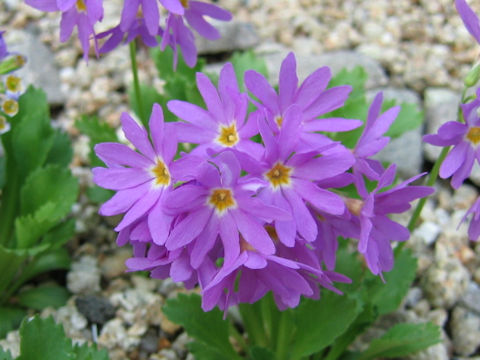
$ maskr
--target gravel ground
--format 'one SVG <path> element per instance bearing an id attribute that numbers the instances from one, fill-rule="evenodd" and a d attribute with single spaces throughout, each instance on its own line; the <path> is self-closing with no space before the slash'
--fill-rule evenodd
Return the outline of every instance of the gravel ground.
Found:
<path id="1" fill-rule="evenodd" d="M 252 47 L 265 56 L 272 74 L 278 72 L 280 55 L 292 49 L 296 52 L 302 71 L 307 73 L 325 63 L 363 64 L 371 76 L 369 87 L 373 93 L 382 88 L 393 97 L 418 103 L 425 111 L 427 131 L 434 131 L 441 123 L 454 117 L 462 78 L 478 56 L 478 47 L 463 27 L 451 0 L 375 0 L 219 0 L 219 4 L 233 12 L 236 23 L 221 26 L 229 36 L 218 51 Z M 96 341 L 108 350 L 112 359 L 191 359 L 184 346 L 189 340 L 178 326 L 168 321 L 160 309 L 165 300 L 184 290 L 170 281 L 156 281 L 137 275 L 124 273 L 124 262 L 131 251 L 114 246 L 113 226 L 119 219 L 102 219 L 97 214 L 97 208 L 82 195 L 74 208 L 78 235 L 69 243 L 75 262 L 67 276 L 67 286 L 73 295 L 67 305 L 57 310 L 44 310 L 63 323 L 68 335 L 77 341 Z M 409 244 L 419 260 L 418 276 L 400 310 L 378 322 L 373 329 L 354 345 L 359 348 L 395 321 L 432 321 L 444 328 L 444 341 L 411 359 L 480 359 L 480 244 L 468 243 L 465 225 L 456 230 L 459 221 L 477 196 L 477 187 L 465 184 L 453 195 L 446 183 L 438 183 L 436 195 L 428 201 L 419 227 L 413 234 Z M 118 126 L 121 112 L 128 111 L 126 88 L 131 81 L 127 47 L 120 48 L 98 60 L 92 57 L 87 65 L 82 59 L 79 44 L 75 39 L 61 45 L 58 40 L 58 15 L 46 15 L 29 8 L 17 0 L 6 0 L 0 3 L 0 28 L 7 30 L 7 41 L 11 48 L 27 54 L 30 60 L 24 75 L 30 81 L 45 88 L 54 112 L 55 122 L 69 133 L 74 140 L 75 158 L 71 168 L 79 178 L 84 188 L 92 182 L 88 165 L 88 140 L 73 127 L 74 120 L 81 114 L 97 114 L 111 125 Z M 423 128 L 402 139 L 390 152 L 391 159 L 405 163 L 405 170 L 420 171 L 425 156 L 419 141 Z M 161 90 L 163 84 L 145 53 L 140 51 L 140 78 Z M 120 13 L 120 0 L 106 2 L 104 28 L 114 25 Z M 12 332 L 0 344 L 18 354 L 18 332 Z M 401 157 L 407 141 L 414 142 L 406 160 Z M 430 148 L 425 148 L 427 163 L 439 155 Z M 480 2 L 472 2 L 472 6 L 480 14 Z M 201 52 L 214 51 L 204 43 Z M 409 220 L 407 214 L 399 220 Z"/>

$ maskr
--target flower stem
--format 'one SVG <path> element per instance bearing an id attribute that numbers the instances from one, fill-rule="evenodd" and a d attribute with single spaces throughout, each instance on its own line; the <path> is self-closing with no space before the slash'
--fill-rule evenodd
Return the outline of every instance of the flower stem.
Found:
<path id="1" fill-rule="evenodd" d="M 288 316 L 290 315 L 286 311 L 280 312 L 280 317 L 278 325 L 278 329 L 276 341 L 276 360 L 283 360 L 287 359 L 287 352 L 289 343 L 288 338 L 290 333 L 288 325 L 289 325 Z"/>
<path id="2" fill-rule="evenodd" d="M 438 177 L 440 167 L 448 153 L 451 147 L 444 147 L 434 165 L 427 181 L 426 186 L 433 186 Z M 420 215 L 426 202 L 427 198 L 421 198 L 418 203 L 407 226 L 409 231 L 412 232 L 415 228 Z M 401 242 L 397 247 L 395 251 L 396 254 L 400 253 L 405 243 Z"/>
<path id="3" fill-rule="evenodd" d="M 135 41 L 131 41 L 129 44 L 131 64 L 131 66 L 133 77 L 133 82 L 136 102 L 138 114 L 142 123 L 146 124 L 147 120 L 145 117 L 143 103 L 143 99 L 141 93 L 139 79 L 138 74 L 138 70 L 136 58 L 136 50 Z"/>
<path id="4" fill-rule="evenodd" d="M 264 347 L 268 347 L 268 341 L 263 324 L 263 318 L 258 303 L 254 304 L 240 304 L 239 307 L 240 313 L 242 317 L 244 326 L 247 333 L 250 341 L 250 345 L 259 345 Z"/>

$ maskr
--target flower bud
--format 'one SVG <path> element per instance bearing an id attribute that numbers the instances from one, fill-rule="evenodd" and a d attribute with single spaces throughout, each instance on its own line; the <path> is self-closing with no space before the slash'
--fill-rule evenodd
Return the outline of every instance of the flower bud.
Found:
<path id="1" fill-rule="evenodd" d="M 467 88 L 469 88 L 475 86 L 480 79 L 480 64 L 476 64 L 469 72 L 464 79 L 464 83 Z"/>

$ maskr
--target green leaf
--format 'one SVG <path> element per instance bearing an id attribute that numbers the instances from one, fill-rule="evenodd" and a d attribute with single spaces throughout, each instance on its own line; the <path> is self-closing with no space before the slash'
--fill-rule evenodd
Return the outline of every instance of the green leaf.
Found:
<path id="1" fill-rule="evenodd" d="M 6 182 L 6 161 L 5 156 L 1 157 L 0 158 L 0 188 L 1 190 L 4 186 Z"/>
<path id="2" fill-rule="evenodd" d="M 70 211 L 78 195 L 78 182 L 68 169 L 55 165 L 51 165 L 37 170 L 28 177 L 25 184 L 21 190 L 21 214 L 24 215 L 32 214 L 49 202 L 54 203 L 56 210 L 53 217 L 58 220 L 66 216 Z"/>
<path id="3" fill-rule="evenodd" d="M 16 307 L 0 307 L 0 339 L 5 337 L 8 332 L 13 330 L 17 328 L 26 314 L 26 311 Z"/>
<path id="4" fill-rule="evenodd" d="M 57 208 L 53 202 L 48 202 L 35 211 L 35 213 L 20 217 L 15 219 L 15 230 L 17 242 L 17 247 L 23 249 L 29 248 L 35 245 L 39 239 L 55 226 L 60 219 L 56 218 L 57 212 Z"/>
<path id="5" fill-rule="evenodd" d="M 46 164 L 57 164 L 64 167 L 68 167 L 68 166 L 72 160 L 73 154 L 73 150 L 71 144 L 70 138 L 66 133 L 56 130 L 53 135 L 53 142 L 49 152 L 46 160 Z"/>
<path id="6" fill-rule="evenodd" d="M 193 354 L 196 360 L 228 360 L 233 358 L 223 353 L 218 349 L 202 342 L 193 341 L 187 345 L 188 350 Z"/>
<path id="7" fill-rule="evenodd" d="M 98 350 L 96 346 L 96 343 L 89 347 L 87 343 L 86 343 L 81 346 L 77 345 L 74 347 L 74 351 L 76 356 L 75 359 L 78 360 L 109 360 L 108 352 L 104 349 Z"/>
<path id="8" fill-rule="evenodd" d="M 394 358 L 403 357 L 427 348 L 437 343 L 441 342 L 441 332 L 439 327 L 431 323 L 420 323 L 416 324 L 406 323 L 404 324 L 397 324 L 381 337 L 372 341 L 368 349 L 360 356 L 359 360 L 364 360 L 384 358 Z"/>
<path id="9" fill-rule="evenodd" d="M 291 341 L 292 347 L 292 359 L 297 359 L 320 351 L 330 345 L 340 336 L 344 333 L 362 310 L 361 304 L 359 300 L 345 295 L 340 296 L 332 292 L 324 291 L 321 300 L 304 299 L 300 305 L 292 311 L 297 330 L 296 334 Z"/>
<path id="10" fill-rule="evenodd" d="M 166 48 L 163 52 L 157 47 L 151 48 L 150 53 L 152 59 L 153 59 L 158 71 L 160 77 L 168 82 L 169 78 L 182 77 L 194 80 L 197 72 L 201 72 L 204 66 L 205 62 L 203 59 L 198 59 L 197 64 L 192 68 L 188 67 L 181 56 L 178 57 L 178 62 L 177 67 L 175 71 L 173 71 L 173 50 L 170 48 Z"/>
<path id="11" fill-rule="evenodd" d="M 0 360 L 13 360 L 13 359 L 10 352 L 9 351 L 5 352 L 0 346 Z"/>
<path id="12" fill-rule="evenodd" d="M 29 255 L 25 252 L 19 251 L 12 249 L 7 249 L 1 246 L 0 247 L 0 304 L 7 299 L 2 299 L 6 290 L 10 287 L 12 282 L 16 277 L 22 265 Z"/>
<path id="13" fill-rule="evenodd" d="M 64 305 L 69 297 L 69 292 L 64 288 L 59 286 L 49 285 L 45 285 L 23 291 L 18 294 L 18 298 L 19 304 L 25 307 L 40 311 L 47 307 L 51 307 L 58 308 Z"/>
<path id="14" fill-rule="evenodd" d="M 275 360 L 275 356 L 269 349 L 257 346 L 254 346 L 250 348 L 249 355 L 250 353 L 249 359 L 252 360 Z"/>
<path id="15" fill-rule="evenodd" d="M 263 75 L 268 79 L 268 69 L 264 59 L 256 56 L 252 50 L 244 52 L 237 52 L 232 56 L 231 61 L 234 68 L 238 83 L 241 91 L 245 91 L 244 78 L 244 73 L 248 70 L 255 70 Z"/>
<path id="16" fill-rule="evenodd" d="M 183 294 L 179 294 L 177 298 L 168 300 L 163 310 L 164 314 L 172 321 L 184 327 L 186 331 L 190 336 L 214 349 L 216 351 L 230 359 L 237 359 L 239 358 L 229 341 L 228 334 L 228 322 L 222 319 L 222 313 L 216 308 L 208 312 L 204 312 L 201 308 L 201 299 L 199 295 L 195 294 L 187 295 Z"/>
<path id="17" fill-rule="evenodd" d="M 411 254 L 410 250 L 404 250 L 397 256 L 393 270 L 384 274 L 385 282 L 384 284 L 378 276 L 369 275 L 369 279 L 366 280 L 366 300 L 376 307 L 379 315 L 383 315 L 391 312 L 397 309 L 403 299 L 406 295 L 415 277 L 416 271 L 416 260 Z"/>
<path id="18" fill-rule="evenodd" d="M 87 189 L 87 196 L 92 202 L 97 204 L 101 204 L 105 202 L 111 198 L 114 194 L 115 192 L 111 190 L 105 189 L 95 185 L 94 186 Z"/>
<path id="19" fill-rule="evenodd" d="M 143 113 L 149 119 L 154 103 L 162 103 L 163 98 L 154 87 L 143 84 L 140 84 L 140 91 L 142 99 Z M 133 86 L 128 89 L 129 104 L 132 109 L 140 120 L 140 112 L 139 105 L 136 98 Z M 148 122 L 142 125 L 148 130 Z"/>
<path id="20" fill-rule="evenodd" d="M 365 85 L 368 78 L 368 75 L 364 68 L 360 66 L 357 66 L 350 70 L 345 68 L 340 71 L 333 77 L 329 83 L 328 87 L 331 88 L 337 86 L 348 85 L 352 86 L 353 89 L 349 97 L 353 99 L 364 96 L 365 92 Z"/>
<path id="21" fill-rule="evenodd" d="M 94 116 L 82 116 L 81 118 L 75 121 L 75 127 L 81 132 L 89 137 L 90 141 L 89 145 L 90 147 L 89 160 L 92 167 L 100 166 L 104 165 L 102 161 L 96 156 L 93 149 L 96 144 L 104 142 L 119 142 L 115 129 L 105 122 L 102 122 L 98 117 Z"/>
<path id="22" fill-rule="evenodd" d="M 20 350 L 21 354 L 17 360 L 60 359 L 64 360 L 75 359 L 72 346 L 71 340 L 66 337 L 62 326 L 55 323 L 52 317 L 44 319 L 36 316 L 32 320 L 28 319 L 24 320 L 20 329 L 20 335 L 21 339 Z"/>
<path id="23" fill-rule="evenodd" d="M 419 110 L 416 104 L 408 103 L 402 103 L 401 108 L 399 114 L 385 135 L 393 138 L 401 136 L 405 132 L 415 129 L 421 125 L 424 119 L 423 112 Z M 390 107 L 394 105 L 392 104 Z"/>
<path id="24" fill-rule="evenodd" d="M 75 232 L 75 219 L 72 218 L 65 221 L 58 225 L 46 234 L 43 238 L 42 243 L 49 244 L 56 248 L 60 247 L 72 238 Z"/>
<path id="25" fill-rule="evenodd" d="M 19 281 L 24 282 L 38 275 L 49 271 L 61 269 L 69 269 L 71 262 L 70 256 L 65 248 L 59 248 L 57 249 L 49 250 L 36 256 L 23 270 L 21 277 Z"/>

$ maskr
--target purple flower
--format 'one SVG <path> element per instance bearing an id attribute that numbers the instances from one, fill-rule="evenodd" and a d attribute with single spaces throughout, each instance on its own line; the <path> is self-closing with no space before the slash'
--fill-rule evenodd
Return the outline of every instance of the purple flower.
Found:
<path id="1" fill-rule="evenodd" d="M 289 53 L 282 63 L 279 78 L 279 89 L 278 94 L 263 75 L 253 70 L 248 70 L 245 74 L 245 83 L 249 91 L 261 101 L 261 106 L 265 109 L 270 126 L 276 133 L 284 124 L 286 110 L 295 103 L 302 115 L 301 120 L 303 125 L 301 134 L 302 142 L 316 146 L 322 141 L 327 144 L 329 139 L 322 135 L 313 133 L 319 131 L 348 131 L 361 126 L 362 121 L 339 118 L 330 118 L 316 119 L 317 117 L 342 107 L 352 89 L 349 85 L 339 86 L 327 89 L 328 84 L 331 78 L 331 70 L 327 67 L 320 68 L 306 78 L 299 88 L 296 72 L 296 61 L 293 53 Z"/>
<path id="2" fill-rule="evenodd" d="M 94 25 L 103 18 L 103 11 L 102 0 L 26 0 L 27 4 L 39 10 L 49 12 L 62 11 L 62 16 L 60 26 L 60 41 L 65 43 L 71 35 L 75 26 L 78 28 L 78 35 L 84 54 L 84 59 L 88 60 L 88 53 L 90 45 L 90 38 L 93 37 L 96 52 L 98 55 L 97 42 L 95 38 Z"/>
<path id="3" fill-rule="evenodd" d="M 130 25 L 132 26 L 125 31 L 121 29 L 120 25 L 99 34 L 95 37 L 98 39 L 109 37 L 99 49 L 99 53 L 106 53 L 112 50 L 118 46 L 123 40 L 125 43 L 129 43 L 139 37 L 146 46 L 153 47 L 157 46 L 158 42 L 155 36 L 150 35 L 143 18 L 139 18 Z"/>
<path id="4" fill-rule="evenodd" d="M 162 3 L 170 12 L 167 18 L 165 28 L 161 33 L 162 37 L 161 48 L 162 50 L 169 46 L 173 49 L 174 55 L 174 68 L 177 64 L 177 46 L 179 46 L 182 52 L 186 64 L 191 67 L 195 65 L 197 57 L 197 50 L 194 41 L 194 37 L 192 32 L 184 23 L 184 18 L 193 30 L 197 31 L 202 36 L 210 40 L 217 40 L 220 36 L 218 31 L 204 19 L 204 15 L 220 21 L 231 21 L 231 14 L 227 11 L 215 5 L 198 1 L 184 0 L 161 0 Z M 184 8 L 183 14 L 178 6 L 179 3 Z"/>
<path id="5" fill-rule="evenodd" d="M 206 104 L 207 110 L 187 102 L 176 100 L 169 101 L 167 105 L 169 110 L 186 122 L 179 122 L 175 124 L 180 141 L 200 144 L 193 152 L 204 154 L 207 149 L 211 149 L 215 152 L 227 149 L 231 149 L 250 154 L 255 157 L 260 156 L 263 150 L 260 145 L 250 140 L 251 137 L 258 133 L 257 124 L 257 119 L 260 113 L 255 112 L 247 117 L 248 99 L 246 93 L 240 93 L 232 64 L 228 63 L 221 69 L 218 85 L 218 91 L 206 75 L 197 72 L 197 86 Z"/>
<path id="6" fill-rule="evenodd" d="M 458 12 L 460 15 L 465 26 L 470 33 L 476 40 L 480 44 L 480 22 L 478 17 L 468 5 L 465 0 L 455 0 L 455 4 Z"/>
<path id="7" fill-rule="evenodd" d="M 174 162 L 173 159 L 177 151 L 177 142 L 174 129 L 164 124 L 162 108 L 156 103 L 152 111 L 149 125 L 152 136 L 153 146 L 150 141 L 146 130 L 138 125 L 127 113 L 122 113 L 122 128 L 127 138 L 141 153 L 135 152 L 126 145 L 114 143 L 104 143 L 96 145 L 95 149 L 97 156 L 103 160 L 108 167 L 106 168 L 98 167 L 93 169 L 95 184 L 118 192 L 100 208 L 100 214 L 110 216 L 125 213 L 124 217 L 116 228 L 117 231 L 121 231 L 148 213 L 148 227 L 154 242 L 164 245 L 173 217 L 164 214 L 161 200 L 171 189 L 171 185 L 176 181 L 185 179 L 192 170 L 195 161 L 191 162 L 192 157 Z"/>
<path id="8" fill-rule="evenodd" d="M 124 33 L 130 31 L 138 20 L 139 8 L 142 8 L 140 17 L 146 28 L 150 36 L 158 36 L 160 16 L 158 6 L 156 0 L 125 0 L 120 22 L 120 30 L 124 32 Z"/>
<path id="9" fill-rule="evenodd" d="M 4 31 L 0 31 L 0 60 L 1 60 L 6 57 L 9 53 L 7 49 L 7 46 L 4 38 L 3 35 L 6 32 Z"/>
<path id="10" fill-rule="evenodd" d="M 406 241 L 410 235 L 408 229 L 388 218 L 388 214 L 405 212 L 411 207 L 409 202 L 419 198 L 426 197 L 434 192 L 434 188 L 423 186 L 407 186 L 425 174 L 420 174 L 405 181 L 383 192 L 381 190 L 392 185 L 395 177 L 396 165 L 391 165 L 379 178 L 376 188 L 370 194 L 367 190 L 362 175 L 355 176 L 355 184 L 362 199 L 347 199 L 347 206 L 353 215 L 359 216 L 360 229 L 358 251 L 364 255 L 368 266 L 373 274 L 378 275 L 392 269 L 394 259 L 390 241 Z"/>
<path id="11" fill-rule="evenodd" d="M 370 180 L 378 180 L 383 171 L 383 167 L 379 161 L 368 158 L 376 154 L 388 144 L 390 138 L 383 135 L 389 128 L 397 116 L 400 110 L 399 106 L 392 107 L 381 115 L 380 114 L 383 99 L 383 95 L 380 91 L 376 96 L 370 106 L 364 130 L 353 151 L 356 161 L 353 167 L 354 172 L 366 175 Z"/>
<path id="12" fill-rule="evenodd" d="M 478 241 L 480 234 L 480 196 L 475 202 L 468 210 L 462 219 L 460 224 L 467 220 L 468 216 L 472 214 L 468 229 L 468 236 L 471 241 Z"/>
<path id="13" fill-rule="evenodd" d="M 342 146 L 334 144 L 326 149 L 300 154 L 296 151 L 300 144 L 299 128 L 301 124 L 301 113 L 297 105 L 292 105 L 285 113 L 284 118 L 285 122 L 280 129 L 278 136 L 274 135 L 264 119 L 259 119 L 259 129 L 265 145 L 265 153 L 263 161 L 257 165 L 256 169 L 252 169 L 252 173 L 255 177 L 253 182 L 257 181 L 258 196 L 268 203 L 279 207 L 293 214 L 293 219 L 288 221 L 282 220 L 275 221 L 275 229 L 281 242 L 290 247 L 294 246 L 297 233 L 308 242 L 312 242 L 317 238 L 318 230 L 314 218 L 307 205 L 309 203 L 326 213 L 338 215 L 343 214 L 345 208 L 342 200 L 339 196 L 316 185 L 315 182 L 336 176 L 348 170 L 354 162 L 351 152 Z"/>
<path id="14" fill-rule="evenodd" d="M 466 104 L 461 105 L 463 116 L 465 120 L 465 124 L 455 121 L 450 121 L 442 125 L 439 129 L 437 134 L 424 136 L 423 140 L 428 143 L 437 146 L 453 146 L 440 167 L 440 177 L 445 179 L 453 175 L 451 183 L 453 188 L 458 189 L 464 181 L 470 175 L 475 159 L 480 162 L 480 117 L 478 113 L 480 106 L 480 87 L 477 91 L 477 98 Z"/>
<path id="15" fill-rule="evenodd" d="M 174 216 L 184 216 L 174 226 L 166 242 L 167 249 L 171 251 L 181 248 L 195 241 L 191 256 L 192 267 L 197 267 L 201 265 L 206 255 L 214 247 L 218 234 L 222 241 L 225 263 L 229 264 L 240 255 L 240 235 L 253 248 L 264 254 L 273 254 L 275 250 L 272 240 L 262 225 L 275 219 L 289 220 L 290 213 L 276 207 L 267 205 L 252 196 L 252 192 L 243 188 L 240 176 L 241 169 L 238 161 L 231 151 L 225 151 L 209 162 L 205 162 L 195 181 L 182 185 L 166 195 L 165 204 L 166 209 Z"/>

